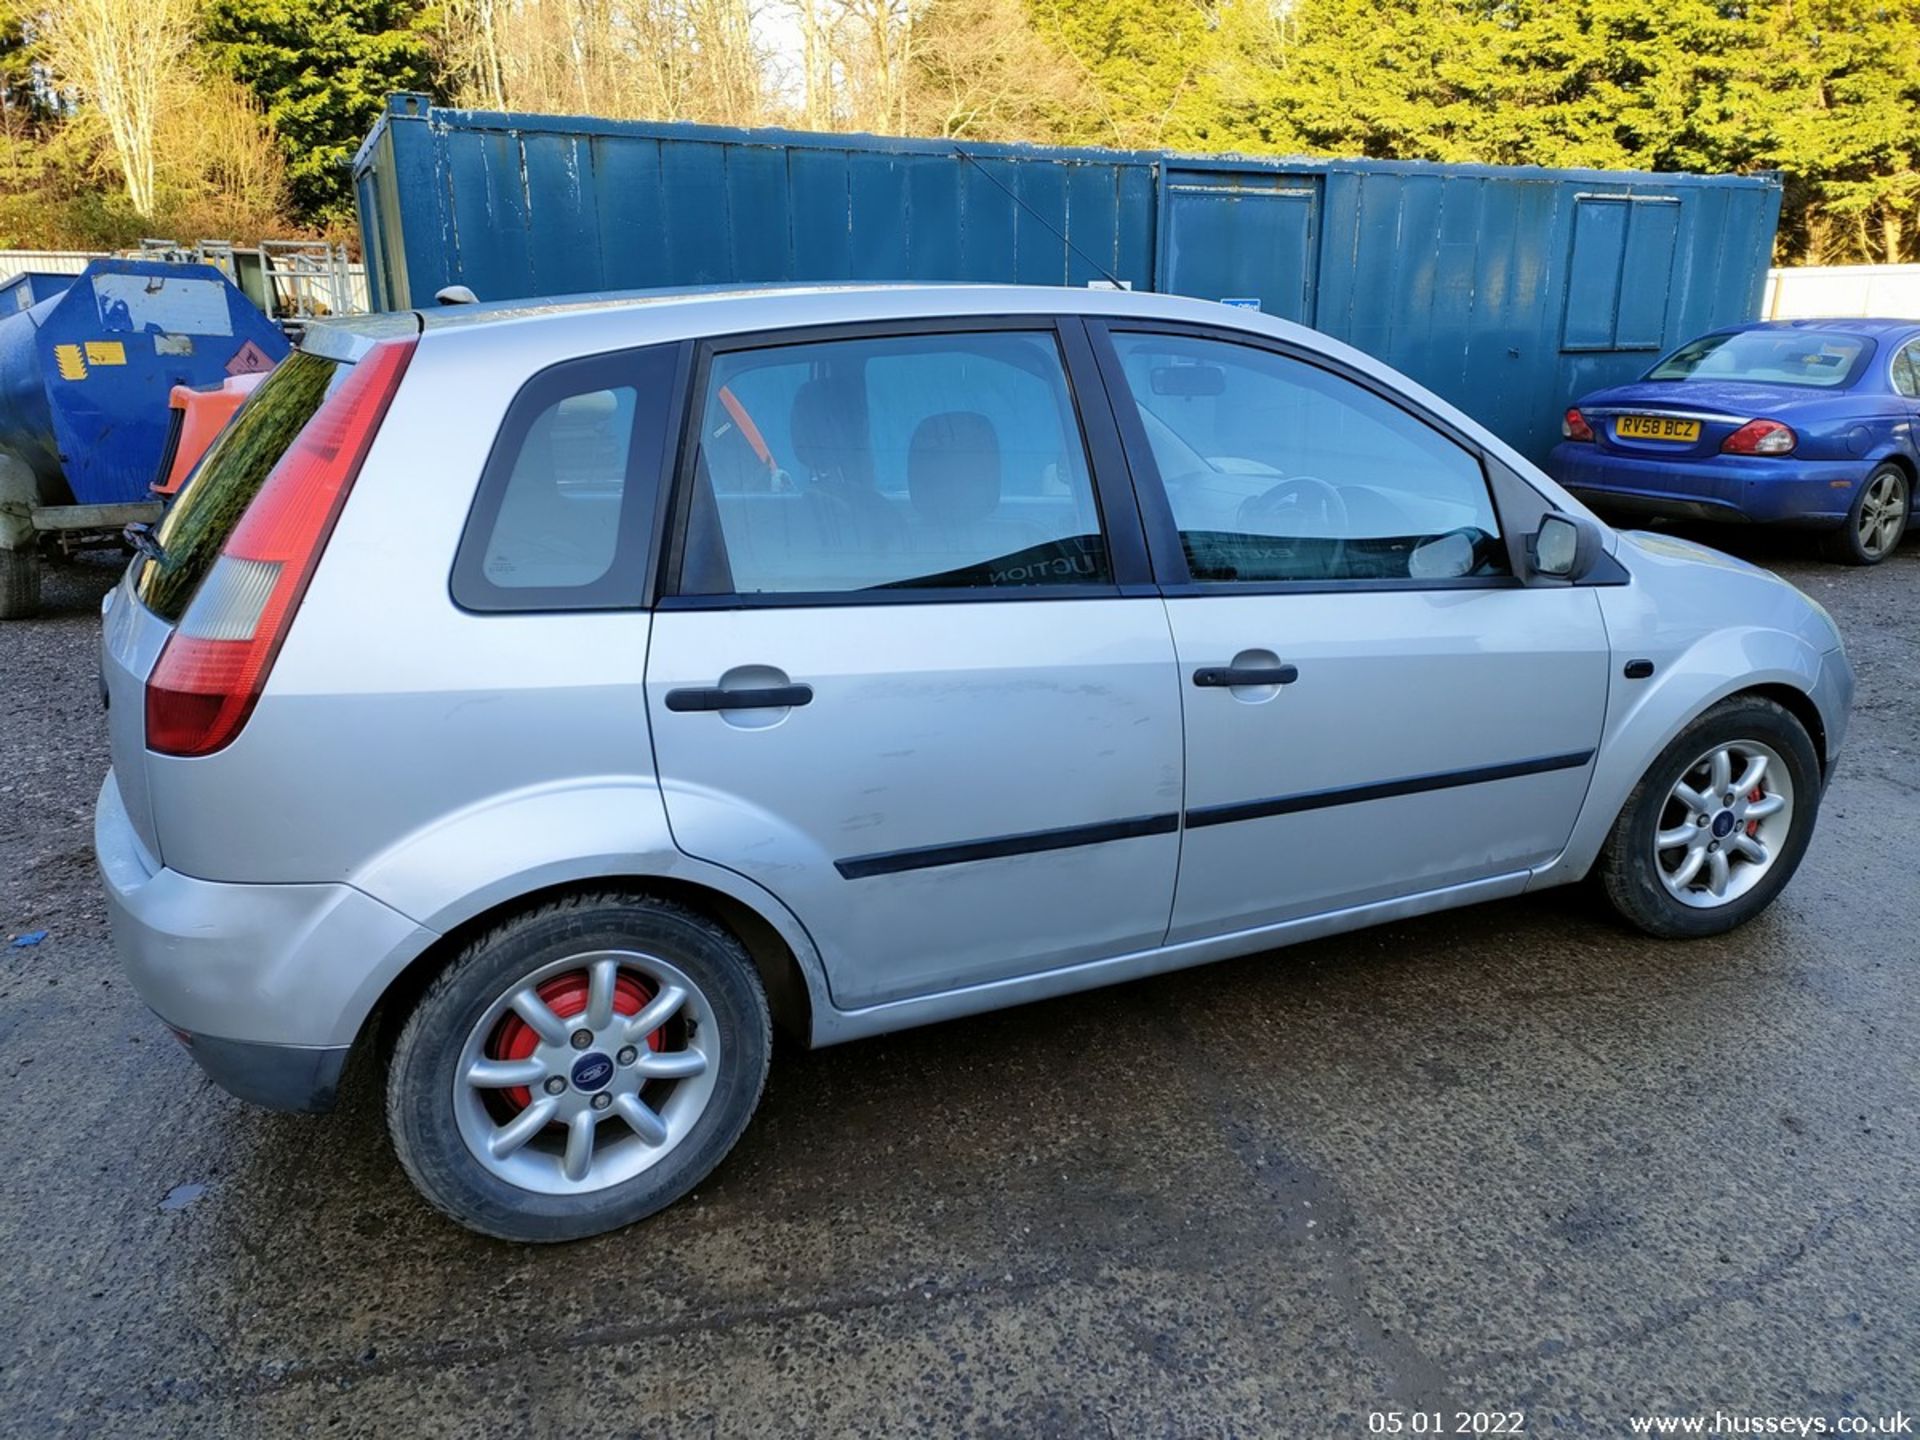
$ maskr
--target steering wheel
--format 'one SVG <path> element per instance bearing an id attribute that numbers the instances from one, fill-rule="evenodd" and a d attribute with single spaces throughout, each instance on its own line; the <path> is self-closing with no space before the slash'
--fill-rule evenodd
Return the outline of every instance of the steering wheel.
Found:
<path id="1" fill-rule="evenodd" d="M 1350 527 L 1349 509 L 1338 487 L 1318 477 L 1302 474 L 1283 479 L 1265 491 L 1242 502 L 1237 512 L 1237 522 L 1242 529 L 1261 535 L 1273 533 L 1267 527 L 1278 521 L 1293 521 L 1292 532 L 1275 538 L 1329 541 L 1331 546 L 1326 565 L 1327 575 L 1339 575 L 1344 557 L 1345 539 Z M 1308 526 L 1321 533 L 1312 533 Z"/>

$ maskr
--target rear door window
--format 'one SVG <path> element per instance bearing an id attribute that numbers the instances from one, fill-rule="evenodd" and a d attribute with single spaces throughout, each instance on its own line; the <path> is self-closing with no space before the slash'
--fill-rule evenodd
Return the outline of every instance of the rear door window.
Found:
<path id="1" fill-rule="evenodd" d="M 138 594 L 146 607 L 168 622 L 177 622 L 241 517 L 276 464 L 330 393 L 349 373 L 349 365 L 298 350 L 281 363 L 241 409 L 228 429 L 213 443 L 196 472 L 160 524 L 155 535 L 161 555 L 145 560 L 136 582 Z"/>
<path id="2" fill-rule="evenodd" d="M 1084 444 L 1058 343 L 1051 331 L 962 333 L 849 339 L 731 351 L 713 357 L 703 395 L 680 588 L 687 595 L 837 595 L 904 590 L 1033 593 L 1036 587 L 1110 585 L 1112 573 Z"/>
<path id="3" fill-rule="evenodd" d="M 514 400 L 488 462 L 454 567 L 454 600 L 470 610 L 497 611 L 620 608 L 645 603 L 646 561 L 662 470 L 665 465 L 681 346 L 669 345 L 569 362 L 536 375 Z"/>
<path id="4" fill-rule="evenodd" d="M 1891 375 L 1895 389 L 1901 394 L 1909 398 L 1920 398 L 1920 340 L 1909 342 L 1892 363 Z"/>

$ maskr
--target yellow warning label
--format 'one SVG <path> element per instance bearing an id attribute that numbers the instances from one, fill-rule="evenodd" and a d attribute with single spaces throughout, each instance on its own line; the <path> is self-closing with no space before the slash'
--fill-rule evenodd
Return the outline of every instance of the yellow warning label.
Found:
<path id="1" fill-rule="evenodd" d="M 85 347 L 86 359 L 89 364 L 95 366 L 122 366 L 126 364 L 126 358 L 124 344 L 118 341 L 87 341 Z"/>
<path id="2" fill-rule="evenodd" d="M 75 344 L 60 344 L 55 347 L 56 364 L 61 378 L 70 381 L 85 380 L 87 372 L 80 345 Z"/>

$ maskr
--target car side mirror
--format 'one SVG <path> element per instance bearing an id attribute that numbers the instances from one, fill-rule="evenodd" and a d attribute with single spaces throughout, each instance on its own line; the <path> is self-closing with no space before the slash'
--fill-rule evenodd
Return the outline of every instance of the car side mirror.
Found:
<path id="1" fill-rule="evenodd" d="M 1537 533 L 1527 539 L 1528 559 L 1532 573 L 1537 576 L 1561 580 L 1571 583 L 1584 579 L 1591 573 L 1604 549 L 1601 532 L 1592 522 L 1582 517 L 1553 513 L 1544 517 Z"/>

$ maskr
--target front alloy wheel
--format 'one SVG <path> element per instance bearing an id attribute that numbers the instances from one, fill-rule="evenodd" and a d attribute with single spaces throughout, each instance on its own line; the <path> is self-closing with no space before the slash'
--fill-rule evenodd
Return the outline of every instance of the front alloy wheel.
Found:
<path id="1" fill-rule="evenodd" d="M 1598 877 L 1615 909 L 1638 928 L 1663 938 L 1694 938 L 1728 932 L 1765 909 L 1791 877 L 1807 849 L 1821 796 L 1820 757 L 1804 724 L 1778 702 L 1755 694 L 1724 700 L 1691 722 L 1655 759 L 1624 804 L 1599 858 Z"/>
<path id="2" fill-rule="evenodd" d="M 1739 739 L 1717 746 L 1694 762 L 1671 788 L 1653 844 L 1656 865 L 1666 890 L 1684 905 L 1711 909 L 1735 901 L 1763 879 L 1793 829 L 1793 790 L 1784 760 L 1769 746 L 1757 740 Z"/>

